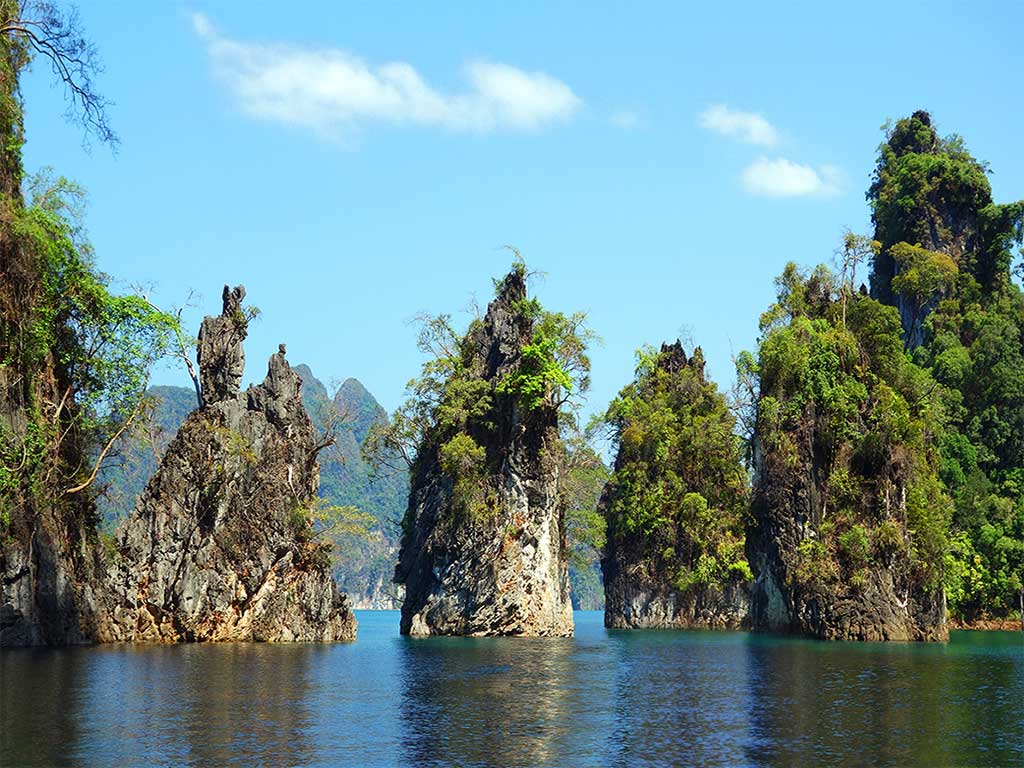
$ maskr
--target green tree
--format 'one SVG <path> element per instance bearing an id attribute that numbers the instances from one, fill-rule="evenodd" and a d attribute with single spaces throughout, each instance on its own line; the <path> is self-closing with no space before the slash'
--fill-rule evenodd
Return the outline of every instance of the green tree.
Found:
<path id="1" fill-rule="evenodd" d="M 663 574 L 661 579 L 683 592 L 695 585 L 718 588 L 733 578 L 750 579 L 750 570 L 743 553 L 743 532 L 747 499 L 746 475 L 742 465 L 742 443 L 736 432 L 736 419 L 716 386 L 704 378 L 704 360 L 699 346 L 688 360 L 678 343 L 658 351 L 648 347 L 638 351 L 635 380 L 620 391 L 599 422 L 608 429 L 618 457 L 606 493 L 605 512 L 610 543 L 641 542 L 647 572 Z"/>
<path id="2" fill-rule="evenodd" d="M 893 290 L 909 299 L 912 312 L 911 328 L 917 327 L 920 322 L 927 307 L 953 288 L 958 271 L 957 266 L 951 256 L 901 242 L 891 246 L 890 254 L 898 267 L 898 273 L 890 280 Z M 910 343 L 909 333 L 906 344 Z"/>
<path id="3" fill-rule="evenodd" d="M 842 247 L 836 252 L 836 259 L 840 267 L 840 296 L 842 307 L 842 324 L 846 324 L 846 310 L 848 302 L 855 292 L 855 288 L 857 268 L 869 259 L 877 255 L 881 245 L 878 241 L 852 232 L 848 229 L 844 234 Z"/>

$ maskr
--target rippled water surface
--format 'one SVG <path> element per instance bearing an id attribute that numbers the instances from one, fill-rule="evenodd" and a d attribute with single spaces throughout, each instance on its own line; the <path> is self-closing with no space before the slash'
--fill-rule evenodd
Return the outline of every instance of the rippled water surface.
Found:
<path id="1" fill-rule="evenodd" d="M 807 765 L 1024 765 L 1024 645 L 1020 633 L 953 633 L 949 645 L 835 644 L 734 633 L 605 631 L 599 613 L 578 612 L 576 639 L 407 639 L 397 635 L 397 612 L 359 612 L 359 641 L 348 645 L 219 645 L 107 647 L 0 651 L 0 765 L 167 765 L 479 766 Z"/>

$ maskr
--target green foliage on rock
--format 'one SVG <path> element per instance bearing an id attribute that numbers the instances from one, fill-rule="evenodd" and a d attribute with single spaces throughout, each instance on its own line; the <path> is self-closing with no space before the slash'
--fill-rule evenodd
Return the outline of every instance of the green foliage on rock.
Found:
<path id="1" fill-rule="evenodd" d="M 452 482 L 452 502 L 455 513 L 464 517 L 483 516 L 487 515 L 489 490 L 487 481 L 486 462 L 486 450 L 475 442 L 469 434 L 460 433 L 443 443 L 439 450 L 439 462 L 442 470 Z"/>
<path id="2" fill-rule="evenodd" d="M 1024 583 L 1024 300 L 1018 287 L 1007 283 L 999 293 L 983 297 L 981 301 L 964 301 L 959 293 L 941 303 L 925 322 L 926 341 L 915 354 L 941 384 L 948 421 L 942 448 L 941 476 L 955 501 L 954 544 L 947 559 L 950 567 L 949 602 L 954 614 L 965 619 L 1005 616 L 1019 610 Z"/>
<path id="3" fill-rule="evenodd" d="M 891 281 L 891 287 L 897 293 L 908 298 L 912 311 L 911 325 L 916 325 L 920 315 L 935 296 L 947 293 L 954 286 L 958 269 L 953 259 L 946 254 L 927 250 L 901 241 L 891 247 L 889 253 L 897 265 L 898 271 Z"/>
<path id="4" fill-rule="evenodd" d="M 5 287 L 0 318 L 0 366 L 5 380 L 13 383 L 26 410 L 27 423 L 19 429 L 0 428 L 0 508 L 9 509 L 20 504 L 29 496 L 45 492 L 56 496 L 85 489 L 94 481 L 111 441 L 138 416 L 142 408 L 151 365 L 168 352 L 178 321 L 135 294 L 120 295 L 111 290 L 109 278 L 97 270 L 91 245 L 86 241 L 82 219 L 85 197 L 81 187 L 45 172 L 27 184 L 28 203 L 11 198 L 0 201 L 3 235 L 18 256 L 10 264 L 10 283 Z M 96 457 L 95 463 L 72 459 L 78 452 Z"/>
<path id="5" fill-rule="evenodd" d="M 588 387 L 590 362 L 585 350 L 594 337 L 583 313 L 566 315 L 545 310 L 537 300 L 524 298 L 511 301 L 508 308 L 521 335 L 511 352 L 511 368 L 495 381 L 487 376 L 477 355 L 477 341 L 483 329 L 480 317 L 472 320 L 464 334 L 454 327 L 450 315 L 420 316 L 419 350 L 427 356 L 419 377 L 407 383 L 407 398 L 387 423 L 378 425 L 371 433 L 364 450 L 368 459 L 379 466 L 387 464 L 386 454 L 402 457 L 414 477 L 424 461 L 436 461 L 452 485 L 450 512 L 458 518 L 468 519 L 484 516 L 492 509 L 495 490 L 491 483 L 502 457 L 486 449 L 496 424 L 495 409 L 511 398 L 528 417 L 533 413 L 571 410 Z M 517 259 L 507 280 L 525 281 L 528 276 L 525 264 Z M 499 299 L 506 283 L 495 281 Z M 402 526 L 406 528 L 412 523 L 407 514 Z"/>
<path id="6" fill-rule="evenodd" d="M 940 587 L 950 504 L 940 481 L 938 442 L 943 434 L 943 409 L 938 387 L 927 371 L 914 364 L 903 348 L 897 310 L 863 295 L 853 296 L 844 308 L 836 278 L 823 266 L 807 275 L 791 263 L 777 281 L 778 300 L 762 317 L 759 355 L 740 359 L 759 378 L 760 396 L 757 407 L 757 438 L 763 455 L 765 482 L 786 485 L 787 478 L 811 473 L 822 496 L 807 522 L 813 532 L 801 542 L 794 577 L 804 590 L 825 592 L 844 584 L 855 588 L 863 584 L 867 568 L 889 568 L 896 578 L 932 589 Z M 899 540 L 906 557 L 894 557 L 894 540 Z"/>
<path id="7" fill-rule="evenodd" d="M 516 394 L 523 410 L 532 411 L 541 408 L 554 396 L 559 406 L 569 401 L 576 391 L 584 392 L 589 386 L 589 359 L 586 353 L 587 344 L 593 340 L 593 335 L 585 326 L 585 313 L 564 314 L 544 311 L 535 299 L 519 309 L 525 317 L 533 318 L 533 329 L 530 341 L 521 348 L 519 365 L 498 384 L 496 390 L 503 394 Z"/>
<path id="8" fill-rule="evenodd" d="M 875 260 L 872 281 L 879 298 L 894 303 L 901 300 L 923 318 L 921 340 L 913 358 L 936 379 L 945 419 L 945 430 L 940 442 L 940 477 L 955 502 L 949 550 L 945 556 L 950 613 L 962 619 L 1003 617 L 1020 610 L 1024 589 L 1024 329 L 1024 295 L 1011 276 L 1011 266 L 1024 234 L 1024 200 L 1007 204 L 993 203 L 986 165 L 971 156 L 961 138 L 938 139 L 927 113 L 919 112 L 894 124 L 880 150 L 874 182 L 868 194 L 883 253 Z"/>
<path id="9" fill-rule="evenodd" d="M 602 417 L 618 450 L 615 468 L 606 491 L 605 506 L 609 538 L 642 542 L 651 571 L 665 574 L 678 591 L 685 592 L 694 586 L 717 587 L 732 579 L 749 580 L 751 574 L 742 549 L 747 494 L 741 442 L 735 433 L 736 421 L 718 387 L 704 379 L 702 354 L 698 347 L 688 361 L 679 344 L 663 347 L 660 353 L 649 347 L 639 350 L 635 380 L 621 391 Z"/>

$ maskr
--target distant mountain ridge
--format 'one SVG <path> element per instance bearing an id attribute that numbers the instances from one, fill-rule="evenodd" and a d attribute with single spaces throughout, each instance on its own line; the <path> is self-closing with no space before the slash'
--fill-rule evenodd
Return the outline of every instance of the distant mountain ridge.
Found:
<path id="1" fill-rule="evenodd" d="M 377 476 L 363 458 L 362 447 L 374 426 L 387 420 L 387 413 L 368 390 L 354 377 L 344 380 L 331 399 L 327 388 L 305 364 L 295 367 L 303 379 L 302 392 L 303 401 L 317 429 L 324 431 L 330 418 L 341 418 L 335 427 L 334 444 L 320 453 L 321 477 L 320 495 L 332 504 L 355 506 L 375 519 L 370 538 L 342 537 L 335 540 L 335 574 L 342 589 L 357 608 L 398 608 L 401 602 L 399 589 L 391 582 L 400 534 L 399 523 L 407 503 L 408 479 L 404 471 Z"/>

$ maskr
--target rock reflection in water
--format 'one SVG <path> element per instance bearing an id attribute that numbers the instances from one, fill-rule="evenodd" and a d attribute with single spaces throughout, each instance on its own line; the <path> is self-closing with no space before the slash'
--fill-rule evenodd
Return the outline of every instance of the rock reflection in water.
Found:
<path id="1" fill-rule="evenodd" d="M 304 733 L 310 723 L 308 695 L 311 660 L 325 649 L 311 645 L 277 646 L 251 644 L 201 645 L 175 646 L 119 646 L 1 654 L 3 718 L 0 747 L 6 765 L 215 765 L 236 764 L 295 765 L 309 762 L 310 755 Z"/>
<path id="2" fill-rule="evenodd" d="M 74 764 L 68 757 L 69 748 L 78 743 L 83 723 L 81 701 L 86 689 L 81 685 L 82 669 L 88 659 L 79 648 L 55 650 L 44 649 L 11 649 L 0 652 L 0 766 L 61 766 Z"/>
<path id="3" fill-rule="evenodd" d="M 360 639 L 352 644 L 116 646 L 69 649 L 13 649 L 0 652 L 0 767 L 13 766 L 355 766 L 538 766 L 590 768 L 684 765 L 800 766 L 827 765 L 933 766 L 940 765 L 1024 766 L 1024 646 L 1020 633 L 953 633 L 950 644 L 873 644 L 830 643 L 729 632 L 605 631 L 599 614 L 577 613 L 575 639 L 481 638 L 400 638 L 397 612 L 362 612 Z"/>
<path id="4" fill-rule="evenodd" d="M 1024 727 L 1019 698 L 1024 668 L 1020 642 L 1009 633 L 984 637 L 986 656 L 980 659 L 963 632 L 951 645 L 904 643 L 880 644 L 832 643 L 753 635 L 748 643 L 749 697 L 758 704 L 753 711 L 753 736 L 746 750 L 746 760 L 753 765 L 847 764 L 852 765 L 1019 765 Z M 979 664 L 984 664 L 984 675 L 979 675 Z"/>
<path id="5" fill-rule="evenodd" d="M 748 672 L 740 646 L 746 641 L 747 634 L 671 630 L 609 631 L 608 641 L 614 651 L 614 735 L 608 746 L 609 764 L 620 766 L 657 765 L 734 765 L 749 737 L 749 711 L 756 704 L 747 697 L 745 686 Z"/>
<path id="6" fill-rule="evenodd" d="M 588 724 L 573 721 L 572 712 L 582 710 L 593 693 L 578 686 L 582 659 L 574 656 L 574 640 L 565 638 L 428 638 L 406 640 L 402 648 L 402 690 L 403 764 L 421 766 L 462 765 L 530 766 L 560 764 L 571 749 L 573 730 Z"/>

